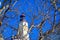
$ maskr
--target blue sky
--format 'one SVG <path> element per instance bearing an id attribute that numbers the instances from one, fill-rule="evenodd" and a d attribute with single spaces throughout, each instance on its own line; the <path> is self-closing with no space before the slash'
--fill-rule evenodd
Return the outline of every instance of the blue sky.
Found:
<path id="1" fill-rule="evenodd" d="M 39 10 L 43 10 L 46 13 L 47 9 L 48 9 L 48 7 L 50 7 L 51 5 L 50 5 L 50 1 L 47 2 L 47 5 L 45 9 L 44 10 L 42 6 L 44 4 L 45 0 L 44 1 L 42 1 L 43 3 L 41 4 L 41 1 L 38 0 L 36 0 L 36 3 L 35 3 L 35 0 L 20 0 L 14 6 L 13 8 L 11 7 L 13 9 L 13 8 L 17 8 L 19 12 L 19 15 L 18 16 L 15 16 L 16 15 L 15 12 L 11 12 L 11 11 L 9 11 L 6 13 L 6 16 L 8 16 L 9 18 L 4 18 L 3 24 L 2 24 L 2 27 L 4 27 L 6 22 L 8 23 L 8 26 L 4 29 L 4 32 L 2 33 L 3 34 L 3 38 L 8 38 L 11 37 L 13 34 L 16 35 L 17 31 L 13 31 L 11 27 L 15 27 L 15 28 L 18 28 L 18 23 L 19 23 L 19 20 L 20 18 L 19 17 L 23 11 L 24 12 L 26 16 L 26 19 L 29 24 L 30 25 L 31 22 L 31 19 L 26 14 L 30 15 L 32 17 L 32 15 L 31 14 L 34 13 L 34 11 L 37 11 L 35 12 L 37 16 L 38 15 L 38 8 L 37 8 L 40 3 Z M 31 40 L 38 40 L 38 36 L 39 36 L 39 30 L 37 28 L 33 28 L 33 30 L 31 31 L 31 33 L 30 33 L 30 38 L 31 38 Z M 43 24 L 43 28 L 42 28 L 43 32 L 46 32 L 46 31 L 51 29 L 51 25 L 49 24 L 48 20 L 45 21 L 45 23 Z M 39 22 L 41 22 L 42 21 L 42 17 L 39 17 L 39 19 L 34 20 L 34 23 L 35 25 L 39 24 Z M 60 15 L 59 15 L 56 17 L 56 23 L 58 23 L 58 20 L 60 20 L 59 16 L 60 17 Z M 51 10 L 51 14 L 49 14 L 53 16 L 53 13 L 54 13 L 54 8 L 52 8 L 52 10 Z M 31 9 L 32 10 L 32 12 L 29 12 L 28 9 Z M 13 16 L 14 15 L 14 18 L 11 18 L 11 16 Z M 53 22 L 53 17 L 51 18 Z M 59 7 L 60 5 L 58 4 Z M 59 13 L 59 12 L 56 12 Z M 12 0 L 13 1 L 13 0 Z M 13 2 L 12 3 L 13 3 Z M 30 26 L 29 26 L 30 27 Z"/>

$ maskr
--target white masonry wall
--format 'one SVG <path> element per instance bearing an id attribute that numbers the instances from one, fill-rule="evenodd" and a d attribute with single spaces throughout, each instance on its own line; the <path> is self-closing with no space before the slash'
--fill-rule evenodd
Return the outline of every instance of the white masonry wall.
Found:
<path id="1" fill-rule="evenodd" d="M 19 31 L 18 29 L 19 38 L 22 40 L 29 40 L 28 28 L 28 23 L 25 21 L 21 21 L 19 25 Z"/>

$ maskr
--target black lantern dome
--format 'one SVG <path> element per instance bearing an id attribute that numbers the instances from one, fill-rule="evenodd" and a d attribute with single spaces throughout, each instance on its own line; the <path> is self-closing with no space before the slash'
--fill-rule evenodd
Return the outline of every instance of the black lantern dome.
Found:
<path id="1" fill-rule="evenodd" d="M 25 17 L 24 13 L 23 15 L 22 13 L 20 16 L 20 21 L 23 21 Z"/>
<path id="2" fill-rule="evenodd" d="M 19 16 L 21 17 L 19 18 L 22 18 L 26 16 L 23 14 Z"/>

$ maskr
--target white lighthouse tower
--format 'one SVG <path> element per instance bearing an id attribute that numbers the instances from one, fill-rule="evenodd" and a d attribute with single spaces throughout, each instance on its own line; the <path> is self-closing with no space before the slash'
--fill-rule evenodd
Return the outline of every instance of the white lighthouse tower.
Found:
<path id="1" fill-rule="evenodd" d="M 20 17 L 20 20 L 18 32 L 18 39 L 23 40 L 29 40 L 28 28 L 28 24 L 26 20 L 25 19 L 24 20 L 25 16 L 23 13 Z"/>

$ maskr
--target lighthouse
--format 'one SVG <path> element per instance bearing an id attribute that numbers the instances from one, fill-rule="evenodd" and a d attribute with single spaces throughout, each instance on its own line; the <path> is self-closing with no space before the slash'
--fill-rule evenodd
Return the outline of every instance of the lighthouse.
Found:
<path id="1" fill-rule="evenodd" d="M 25 19 L 25 15 L 23 13 L 20 17 L 20 21 L 18 31 L 18 39 L 23 40 L 29 40 L 28 28 L 28 23 Z"/>

